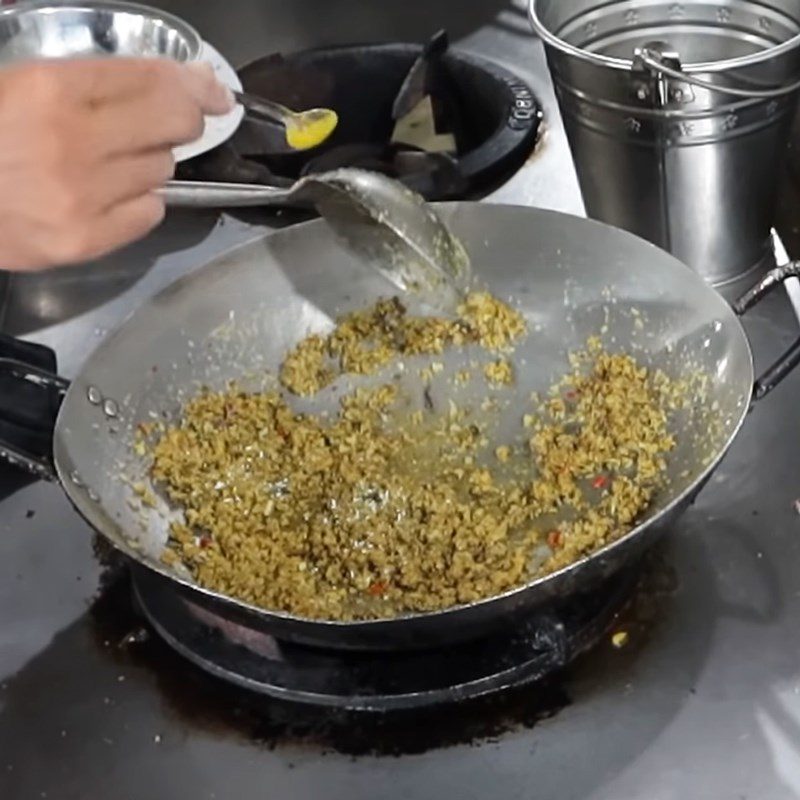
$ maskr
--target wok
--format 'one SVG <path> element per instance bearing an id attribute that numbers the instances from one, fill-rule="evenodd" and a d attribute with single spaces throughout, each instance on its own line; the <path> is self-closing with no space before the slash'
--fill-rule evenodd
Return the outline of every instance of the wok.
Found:
<path id="1" fill-rule="evenodd" d="M 76 510 L 100 533 L 136 563 L 167 580 L 194 605 L 255 629 L 295 642 L 339 648 L 396 649 L 442 645 L 479 636 L 555 600 L 586 590 L 628 565 L 666 531 L 697 494 L 736 436 L 752 402 L 767 394 L 800 360 L 800 340 L 756 382 L 749 343 L 737 317 L 783 280 L 800 273 L 796 263 L 772 272 L 732 309 L 698 275 L 668 254 L 622 230 L 560 213 L 516 207 L 461 202 L 438 205 L 441 215 L 468 249 L 476 276 L 501 298 L 511 298 L 525 314 L 531 333 L 517 351 L 518 388 L 496 435 L 500 440 L 518 425 L 532 390 L 544 390 L 568 370 L 567 353 L 584 345 L 588 336 L 601 332 L 610 349 L 625 350 L 676 377 L 698 367 L 709 377 L 708 391 L 679 423 L 678 444 L 669 462 L 670 481 L 634 530 L 590 556 L 501 596 L 439 612 L 372 621 L 334 622 L 303 619 L 254 607 L 196 586 L 189 575 L 166 566 L 158 560 L 166 541 L 171 509 L 142 510 L 131 507 L 131 482 L 148 482 L 145 465 L 131 450 L 137 424 L 159 418 L 177 419 L 182 403 L 204 385 L 221 389 L 229 379 L 246 377 L 245 386 L 267 385 L 286 351 L 308 332 L 325 328 L 338 313 L 367 304 L 392 290 L 377 274 L 352 259 L 323 221 L 315 220 L 249 242 L 179 280 L 142 306 L 91 355 L 72 384 L 12 360 L 0 362 L 0 370 L 64 393 L 53 436 L 52 459 L 40 459 L 4 446 L 3 455 L 45 478 L 57 477 Z M 449 370 L 465 356 L 450 352 L 443 359 Z M 446 388 L 434 386 L 434 402 L 441 402 Z M 336 398 L 330 394 L 315 402 L 334 404 Z"/>

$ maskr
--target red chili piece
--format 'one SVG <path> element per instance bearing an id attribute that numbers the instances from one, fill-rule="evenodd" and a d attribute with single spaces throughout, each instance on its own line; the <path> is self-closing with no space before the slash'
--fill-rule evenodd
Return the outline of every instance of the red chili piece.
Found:
<path id="1" fill-rule="evenodd" d="M 556 549 L 560 547 L 562 543 L 562 533 L 558 530 L 554 530 L 549 532 L 547 538 L 547 542 L 548 546 L 552 549 Z"/>

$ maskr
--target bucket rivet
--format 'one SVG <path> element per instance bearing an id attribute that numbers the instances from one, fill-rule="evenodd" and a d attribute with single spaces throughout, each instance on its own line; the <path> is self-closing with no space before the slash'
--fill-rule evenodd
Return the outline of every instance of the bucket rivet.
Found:
<path id="1" fill-rule="evenodd" d="M 763 16 L 759 18 L 759 25 L 765 32 L 771 28 L 772 23 L 770 19 Z"/>
<path id="2" fill-rule="evenodd" d="M 626 126 L 631 132 L 638 133 L 641 128 L 641 122 L 634 118 L 628 118 L 626 121 Z"/>
<path id="3" fill-rule="evenodd" d="M 731 17 L 731 12 L 729 8 L 722 7 L 717 10 L 717 17 L 718 21 L 723 22 L 728 22 Z"/>
<path id="4" fill-rule="evenodd" d="M 629 9 L 625 14 L 625 22 L 630 25 L 638 24 L 639 18 L 639 12 L 633 9 Z"/>
<path id="5" fill-rule="evenodd" d="M 636 95 L 639 100 L 643 100 L 647 99 L 649 93 L 647 88 L 645 86 L 641 86 L 636 90 Z"/>

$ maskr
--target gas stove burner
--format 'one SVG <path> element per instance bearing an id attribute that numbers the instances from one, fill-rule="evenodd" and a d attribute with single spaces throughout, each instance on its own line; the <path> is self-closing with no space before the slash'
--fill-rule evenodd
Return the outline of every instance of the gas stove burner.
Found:
<path id="1" fill-rule="evenodd" d="M 391 44 L 338 47 L 261 58 L 239 70 L 244 89 L 295 108 L 328 107 L 337 110 L 340 124 L 329 140 L 319 147 L 301 152 L 289 150 L 281 127 L 247 120 L 228 144 L 179 166 L 178 177 L 186 179 L 259 183 L 284 186 L 304 175 L 344 166 L 372 169 L 398 179 L 431 201 L 479 196 L 510 177 L 524 162 L 535 147 L 542 118 L 541 106 L 526 82 L 495 63 L 448 48 L 447 34 L 440 32 L 425 45 Z"/>
<path id="2" fill-rule="evenodd" d="M 511 630 L 484 639 L 438 650 L 374 653 L 326 650 L 283 642 L 213 615 L 189 602 L 163 577 L 138 567 L 133 572 L 135 597 L 142 611 L 157 633 L 182 656 L 212 675 L 256 693 L 291 702 L 362 711 L 384 711 L 419 708 L 469 699 L 532 683 L 567 665 L 603 637 L 634 588 L 640 570 L 630 568 L 591 592 L 553 607 Z"/>

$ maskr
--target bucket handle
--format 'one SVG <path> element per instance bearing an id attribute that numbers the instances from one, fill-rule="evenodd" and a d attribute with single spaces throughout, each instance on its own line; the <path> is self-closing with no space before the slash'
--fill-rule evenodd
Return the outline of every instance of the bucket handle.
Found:
<path id="1" fill-rule="evenodd" d="M 700 88 L 719 93 L 749 99 L 769 99 L 783 96 L 800 89 L 800 80 L 787 85 L 767 89 L 739 88 L 717 85 L 670 66 L 666 63 L 661 53 L 651 48 L 645 47 L 637 47 L 634 52 L 634 65 L 646 67 L 657 76 L 662 75 Z"/>

